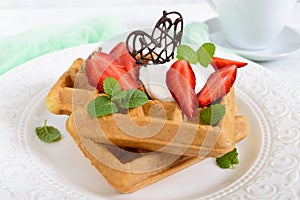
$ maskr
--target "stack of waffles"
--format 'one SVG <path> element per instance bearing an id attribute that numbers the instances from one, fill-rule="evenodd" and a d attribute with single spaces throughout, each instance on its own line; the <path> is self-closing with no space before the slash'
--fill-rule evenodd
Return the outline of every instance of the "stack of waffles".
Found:
<path id="1" fill-rule="evenodd" d="M 90 101 L 98 96 L 105 95 L 89 85 L 84 69 L 84 59 L 77 59 L 57 81 L 50 91 L 46 99 L 46 106 L 53 114 L 64 114 L 69 116 L 66 122 L 66 129 L 86 157 L 91 163 L 102 175 L 113 188 L 122 193 L 133 192 L 186 168 L 208 157 L 219 157 L 233 150 L 238 142 L 248 135 L 248 123 L 245 117 L 236 115 L 237 111 L 234 99 L 234 87 L 230 91 L 220 102 L 226 107 L 226 112 L 222 120 L 215 126 L 204 125 L 196 123 L 192 120 L 185 118 L 176 102 L 163 102 L 151 99 L 144 105 L 131 109 L 125 113 L 117 113 L 97 118 L 91 117 L 87 111 L 87 106 Z"/>

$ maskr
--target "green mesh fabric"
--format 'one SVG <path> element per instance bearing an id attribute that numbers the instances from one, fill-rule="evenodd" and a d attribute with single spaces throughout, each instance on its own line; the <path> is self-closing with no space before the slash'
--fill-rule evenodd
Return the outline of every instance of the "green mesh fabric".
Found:
<path id="1" fill-rule="evenodd" d="M 27 61 L 37 57 L 54 51 L 85 44 L 100 42 L 122 32 L 127 30 L 118 20 L 111 18 L 96 17 L 74 22 L 63 24 L 55 24 L 33 28 L 14 36 L 4 37 L 0 38 L 0 75 L 13 68 Z"/>
<path id="2" fill-rule="evenodd" d="M 203 23 L 199 22 L 194 22 L 187 24 L 184 28 L 184 32 L 182 40 L 182 43 L 192 44 L 199 47 L 200 46 L 204 43 L 206 42 L 210 42 L 209 37 L 209 30 L 207 25 Z"/>

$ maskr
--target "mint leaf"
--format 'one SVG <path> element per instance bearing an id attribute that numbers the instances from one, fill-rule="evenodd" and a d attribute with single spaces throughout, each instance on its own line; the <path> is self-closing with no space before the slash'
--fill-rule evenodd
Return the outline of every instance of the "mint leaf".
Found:
<path id="1" fill-rule="evenodd" d="M 124 109 L 129 109 L 129 102 L 132 95 L 135 90 L 136 89 L 129 89 L 131 90 L 127 90 L 123 91 L 115 97 L 117 105 L 121 108 Z"/>
<path id="2" fill-rule="evenodd" d="M 217 165 L 223 169 L 234 168 L 234 165 L 239 164 L 238 153 L 237 154 L 237 150 L 235 147 L 235 149 L 230 152 L 229 152 L 221 157 L 216 159 L 216 161 Z"/>
<path id="3" fill-rule="evenodd" d="M 177 47 L 177 59 L 179 60 L 183 60 L 183 59 L 187 60 L 190 64 L 196 64 L 198 60 L 197 54 L 190 46 L 186 45 L 181 45 Z"/>
<path id="4" fill-rule="evenodd" d="M 109 77 L 107 79 L 106 77 L 103 83 L 104 92 L 105 92 L 108 98 L 110 98 L 121 91 L 121 88 L 119 84 L 116 79 Z"/>
<path id="5" fill-rule="evenodd" d="M 124 99 L 127 98 L 127 92 L 128 94 L 127 90 L 123 91 L 118 92 L 120 93 L 115 94 L 113 94 L 115 95 L 111 97 L 111 101 L 119 101 Z"/>
<path id="6" fill-rule="evenodd" d="M 208 125 L 214 126 L 218 124 L 218 122 L 222 119 L 225 114 L 225 112 L 226 110 L 224 105 L 220 104 L 213 104 L 208 107 L 204 109 L 200 112 L 200 120 L 203 124 Z"/>
<path id="7" fill-rule="evenodd" d="M 98 97 L 92 100 L 88 105 L 88 114 L 93 117 L 99 117 L 114 113 L 118 111 L 118 108 L 108 97 L 104 96 L 98 96 Z"/>
<path id="8" fill-rule="evenodd" d="M 190 46 L 186 45 L 181 45 L 177 47 L 177 59 L 180 60 L 184 59 L 188 61 L 191 64 L 196 64 L 198 61 L 202 66 L 206 67 L 211 63 L 213 56 L 215 52 L 215 45 L 211 43 L 204 43 L 203 45 L 198 48 L 197 52 L 194 51 Z"/>
<path id="9" fill-rule="evenodd" d="M 215 45 L 211 43 L 204 43 L 202 46 L 201 45 L 197 51 L 197 57 L 198 57 L 197 59 L 200 64 L 205 67 L 207 67 L 211 62 L 213 56 L 215 52 Z"/>
<path id="10" fill-rule="evenodd" d="M 129 94 L 131 93 L 129 101 L 129 108 L 133 108 L 143 105 L 147 103 L 148 99 L 147 95 L 143 92 L 139 90 L 134 89 L 132 93 L 129 89 Z"/>
<path id="11" fill-rule="evenodd" d="M 39 139 L 43 141 L 44 142 L 48 143 L 56 141 L 60 139 L 61 135 L 60 131 L 54 127 L 52 126 L 48 126 L 46 125 L 47 121 L 46 119 L 44 122 L 44 125 L 36 128 L 36 133 Z"/>
<path id="12" fill-rule="evenodd" d="M 120 99 L 119 104 L 120 107 L 125 109 L 134 108 L 145 104 L 146 102 L 147 104 L 148 99 L 147 95 L 143 92 L 139 90 L 135 89 L 130 89 L 125 91 L 126 93 L 126 98 Z"/>

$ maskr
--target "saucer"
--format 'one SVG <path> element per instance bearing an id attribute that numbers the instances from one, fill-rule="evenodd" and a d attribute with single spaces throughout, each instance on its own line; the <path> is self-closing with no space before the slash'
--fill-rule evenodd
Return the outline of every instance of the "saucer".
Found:
<path id="1" fill-rule="evenodd" d="M 208 26 L 209 30 L 209 34 L 210 40 L 214 43 L 223 47 L 229 49 L 238 54 L 244 57 L 254 61 L 269 61 L 278 59 L 289 55 L 300 49 L 300 34 L 294 30 L 288 27 L 284 28 L 276 40 L 272 43 L 270 47 L 265 49 L 259 50 L 249 50 L 237 48 L 232 46 L 226 42 L 222 33 L 220 29 L 218 18 L 213 18 L 203 22 Z"/>

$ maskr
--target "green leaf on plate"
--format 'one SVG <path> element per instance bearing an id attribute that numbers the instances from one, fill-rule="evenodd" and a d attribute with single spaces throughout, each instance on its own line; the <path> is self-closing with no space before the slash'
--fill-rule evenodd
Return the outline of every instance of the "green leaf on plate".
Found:
<path id="1" fill-rule="evenodd" d="M 46 119 L 44 122 L 44 125 L 39 127 L 36 127 L 36 133 L 39 139 L 47 143 L 53 142 L 59 140 L 61 138 L 61 134 L 59 130 L 56 128 L 52 126 L 48 126 L 46 125 L 47 121 Z"/>
<path id="2" fill-rule="evenodd" d="M 216 159 L 217 165 L 223 169 L 234 168 L 234 165 L 239 164 L 238 153 L 236 147 L 235 149 L 230 152 L 229 152 L 221 157 L 220 157 Z"/>

